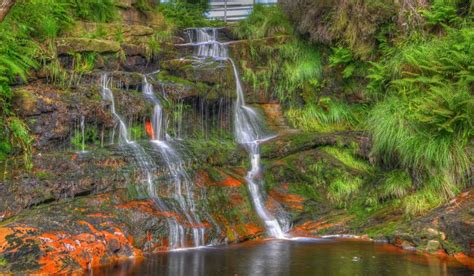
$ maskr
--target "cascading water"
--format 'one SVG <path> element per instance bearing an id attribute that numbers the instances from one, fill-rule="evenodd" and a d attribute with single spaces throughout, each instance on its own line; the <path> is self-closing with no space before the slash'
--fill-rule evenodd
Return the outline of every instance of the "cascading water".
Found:
<path id="1" fill-rule="evenodd" d="M 124 121 L 118 113 L 116 112 L 115 103 L 114 97 L 112 91 L 109 87 L 109 84 L 110 80 L 107 75 L 108 74 L 104 74 L 102 77 L 102 91 L 101 89 L 102 97 L 103 99 L 110 102 L 111 103 L 111 107 L 110 107 L 112 115 L 113 115 L 118 122 L 119 128 L 119 139 L 120 143 L 128 144 L 132 144 L 131 143 L 128 136 L 128 130 L 126 125 Z"/>
<path id="2" fill-rule="evenodd" d="M 145 181 L 147 185 L 147 191 L 150 196 L 155 202 L 161 212 L 168 212 L 169 210 L 168 206 L 162 201 L 158 195 L 155 184 L 155 169 L 157 166 L 153 160 L 140 145 L 133 141 L 130 141 L 129 134 L 126 124 L 121 117 L 116 111 L 114 97 L 112 91 L 109 87 L 110 80 L 105 73 L 102 77 L 102 95 L 103 99 L 109 101 L 111 104 L 111 112 L 118 122 L 119 128 L 119 137 L 120 145 L 131 151 L 137 163 L 145 177 Z M 169 229 L 169 247 L 172 249 L 176 249 L 185 247 L 185 235 L 184 227 L 174 218 L 166 218 Z"/>
<path id="3" fill-rule="evenodd" d="M 84 115 L 81 115 L 80 124 L 82 138 L 81 147 L 81 153 L 86 153 L 85 148 L 85 119 Z"/>
<path id="4" fill-rule="evenodd" d="M 166 132 L 163 122 L 163 110 L 160 102 L 154 94 L 153 86 L 148 81 L 146 76 L 144 76 L 143 87 L 143 94 L 154 106 L 154 110 L 152 118 L 152 144 L 160 151 L 164 161 L 171 176 L 174 187 L 173 197 L 178 203 L 182 213 L 184 214 L 192 230 L 192 234 L 195 248 L 197 247 L 205 245 L 205 230 L 197 214 L 194 199 L 194 185 L 187 173 L 184 162 L 180 155 L 166 139 L 170 139 Z"/>
<path id="5" fill-rule="evenodd" d="M 250 156 L 251 164 L 251 168 L 246 177 L 253 203 L 260 218 L 264 221 L 268 233 L 271 237 L 280 238 L 286 238 L 285 234 L 279 222 L 265 207 L 261 189 L 263 185 L 260 158 L 260 143 L 261 143 L 274 137 L 265 136 L 262 126 L 264 124 L 256 111 L 245 104 L 244 94 L 238 71 L 234 61 L 229 57 L 227 45 L 217 41 L 218 33 L 218 29 L 212 28 L 200 28 L 198 29 L 189 29 L 187 33 L 190 40 L 189 44 L 196 47 L 195 54 L 196 59 L 201 60 L 208 58 L 219 60 L 226 60 L 230 62 L 233 68 L 236 85 L 236 91 L 237 97 L 234 109 L 234 136 L 237 142 L 245 147 Z"/>

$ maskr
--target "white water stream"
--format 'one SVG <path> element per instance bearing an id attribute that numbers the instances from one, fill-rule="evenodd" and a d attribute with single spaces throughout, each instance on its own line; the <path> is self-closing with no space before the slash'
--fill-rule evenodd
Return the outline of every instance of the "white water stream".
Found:
<path id="1" fill-rule="evenodd" d="M 166 139 L 170 139 L 166 132 L 166 128 L 164 124 L 163 109 L 159 100 L 155 95 L 153 87 L 148 81 L 145 75 L 143 83 L 143 94 L 154 106 L 154 111 L 152 117 L 152 122 L 153 136 L 151 141 L 154 146 L 160 151 L 169 173 L 172 178 L 172 183 L 174 187 L 173 197 L 179 205 L 181 212 L 185 217 L 192 230 L 192 234 L 194 247 L 205 246 L 205 229 L 202 224 L 196 211 L 196 207 L 194 199 L 194 193 L 195 185 L 189 176 L 186 171 L 185 164 L 179 153 L 174 148 Z"/>
<path id="2" fill-rule="evenodd" d="M 214 28 L 199 28 L 197 29 L 189 29 L 187 33 L 190 41 L 189 44 L 195 47 L 195 58 L 201 60 L 209 58 L 216 60 L 220 60 L 229 61 L 233 68 L 236 85 L 236 91 L 237 97 L 234 109 L 234 136 L 236 141 L 245 147 L 250 156 L 251 164 L 251 168 L 246 177 L 252 200 L 258 215 L 264 222 L 269 236 L 282 239 L 287 238 L 278 220 L 266 209 L 261 189 L 263 188 L 260 152 L 260 143 L 274 137 L 266 137 L 262 127 L 264 123 L 256 111 L 245 103 L 244 93 L 240 79 L 239 73 L 235 62 L 229 57 L 227 45 L 218 41 L 218 29 Z"/>

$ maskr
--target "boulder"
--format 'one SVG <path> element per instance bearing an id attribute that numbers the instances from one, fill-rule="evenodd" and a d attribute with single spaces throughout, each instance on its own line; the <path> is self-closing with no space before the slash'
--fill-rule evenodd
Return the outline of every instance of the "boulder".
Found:
<path id="1" fill-rule="evenodd" d="M 440 250 L 440 246 L 441 246 L 439 241 L 435 240 L 429 240 L 427 244 L 425 249 L 427 249 L 425 250 L 431 253 L 436 252 L 439 248 Z"/>

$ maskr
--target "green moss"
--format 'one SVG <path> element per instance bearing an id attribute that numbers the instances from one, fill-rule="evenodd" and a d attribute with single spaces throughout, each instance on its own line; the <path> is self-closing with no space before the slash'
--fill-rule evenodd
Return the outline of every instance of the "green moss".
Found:
<path id="1" fill-rule="evenodd" d="M 379 224 L 373 227 L 369 227 L 368 229 L 364 230 L 364 233 L 368 235 L 372 238 L 378 238 L 388 236 L 390 236 L 401 230 L 402 224 L 400 221 L 390 221 L 385 223 Z"/>
<path id="2" fill-rule="evenodd" d="M 35 173 L 35 176 L 41 180 L 48 180 L 53 178 L 54 176 L 51 172 L 45 171 L 40 171 Z"/>
<path id="3" fill-rule="evenodd" d="M 302 108 L 297 107 L 291 108 L 285 114 L 291 125 L 308 132 L 314 131 L 321 132 L 332 132 L 344 130 L 353 129 L 357 126 L 359 120 L 358 117 L 358 113 L 361 113 L 361 107 L 357 106 L 352 106 L 340 101 L 325 97 L 320 99 L 319 103 L 315 104 L 308 104 Z"/>
<path id="4" fill-rule="evenodd" d="M 425 188 L 407 196 L 402 200 L 403 207 L 405 212 L 408 216 L 412 217 L 424 214 L 430 210 L 441 205 L 447 201 L 436 191 L 431 189 Z"/>
<path id="5" fill-rule="evenodd" d="M 356 157 L 354 154 L 354 150 L 349 148 L 327 147 L 322 147 L 321 149 L 325 152 L 333 156 L 340 161 L 345 165 L 348 167 L 367 173 L 373 172 L 374 168 L 366 161 Z"/>
<path id="6" fill-rule="evenodd" d="M 4 258 L 0 256 L 0 267 L 6 267 L 8 265 L 8 261 Z"/>
<path id="7" fill-rule="evenodd" d="M 411 190 L 413 188 L 411 179 L 406 171 L 394 170 L 395 171 L 388 172 L 385 176 L 384 180 L 378 188 L 379 194 L 380 199 L 392 198 L 402 198 L 406 196 Z"/>

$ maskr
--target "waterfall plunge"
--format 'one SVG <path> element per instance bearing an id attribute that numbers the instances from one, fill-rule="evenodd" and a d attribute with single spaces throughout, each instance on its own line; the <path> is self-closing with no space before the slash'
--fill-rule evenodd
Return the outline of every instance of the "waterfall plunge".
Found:
<path id="1" fill-rule="evenodd" d="M 237 99 L 235 103 L 234 118 L 234 136 L 237 142 L 245 147 L 250 156 L 251 164 L 251 169 L 247 174 L 246 178 L 253 203 L 260 218 L 264 221 L 268 234 L 272 237 L 284 239 L 286 237 L 278 221 L 265 207 L 261 189 L 263 185 L 260 157 L 260 143 L 274 137 L 266 137 L 262 128 L 263 123 L 257 112 L 246 104 L 238 70 L 233 60 L 229 57 L 227 45 L 217 41 L 218 29 L 212 28 L 201 28 L 199 29 L 189 29 L 187 32 L 191 45 L 195 46 L 195 57 L 199 60 L 210 58 L 217 60 L 226 60 L 230 62 L 232 66 L 236 83 L 236 89 Z"/>

